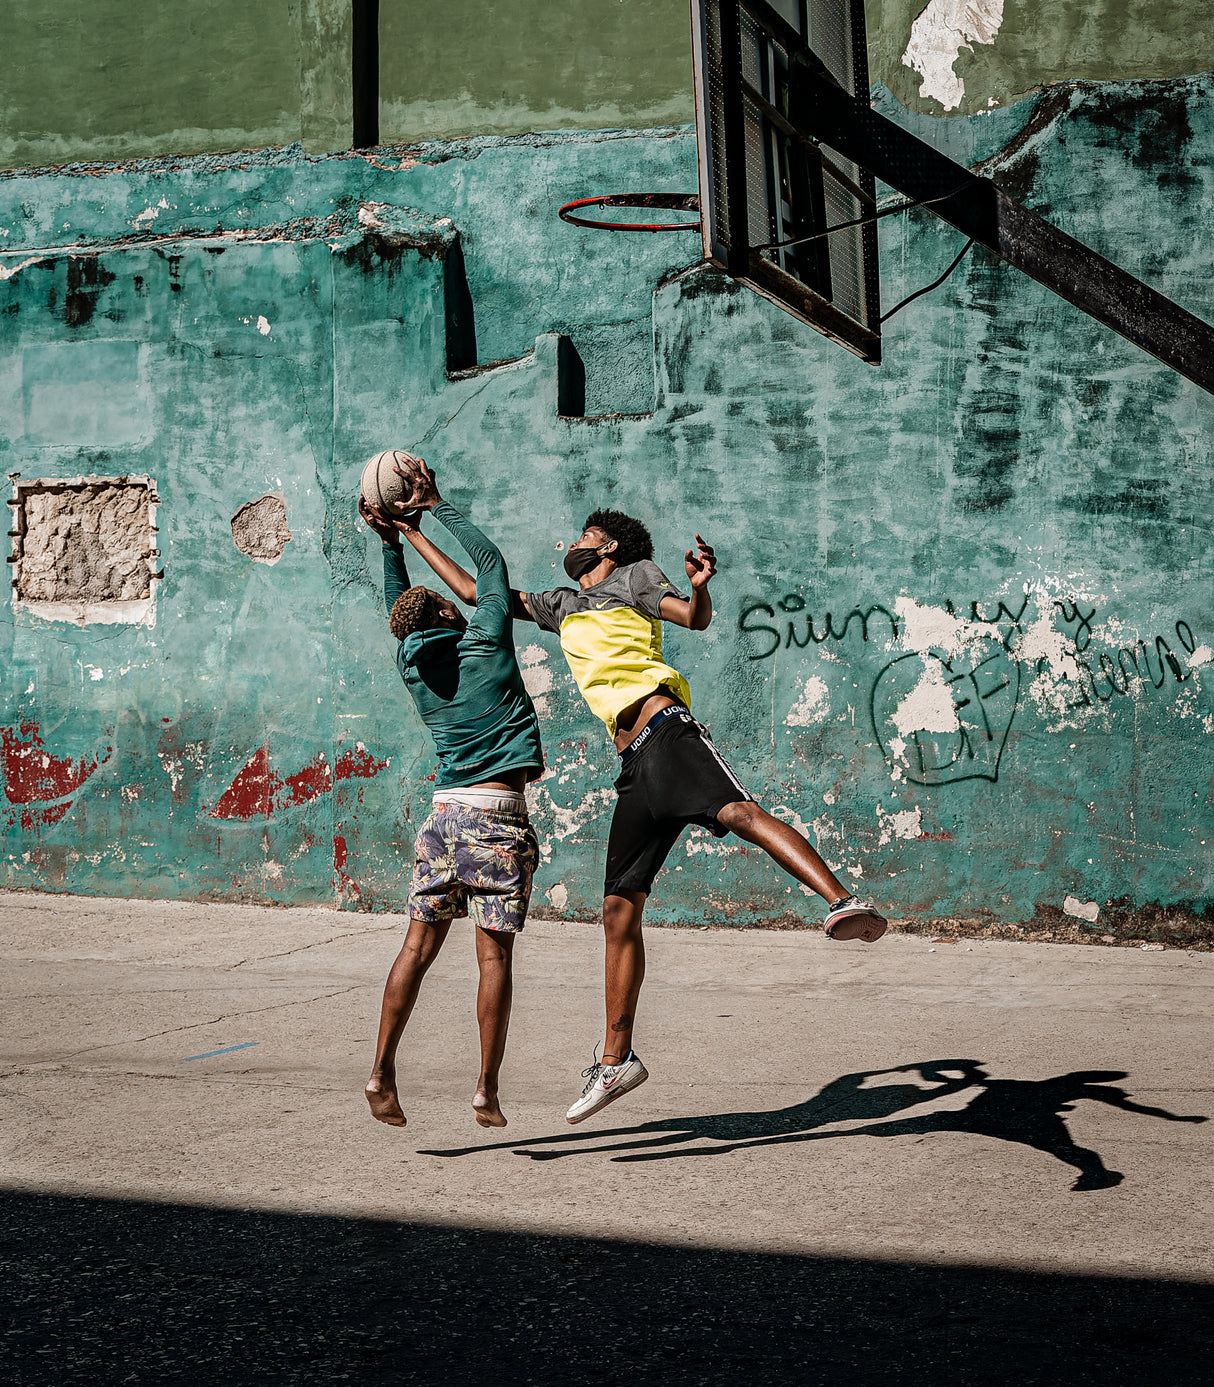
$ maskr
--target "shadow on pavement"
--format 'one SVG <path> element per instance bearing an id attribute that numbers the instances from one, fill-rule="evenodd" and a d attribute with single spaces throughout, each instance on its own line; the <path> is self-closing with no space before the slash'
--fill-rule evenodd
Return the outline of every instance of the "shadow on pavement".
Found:
<path id="1" fill-rule="evenodd" d="M 945 1059 L 845 1075 L 831 1082 L 807 1101 L 784 1109 L 663 1119 L 628 1128 L 567 1132 L 543 1138 L 423 1152 L 435 1156 L 453 1157 L 506 1148 L 540 1161 L 616 1151 L 615 1161 L 640 1161 L 715 1155 L 742 1149 L 861 1135 L 889 1137 L 944 1132 L 964 1132 L 1022 1144 L 1046 1152 L 1080 1172 L 1071 1189 L 1085 1191 L 1109 1188 L 1122 1182 L 1122 1173 L 1109 1170 L 1098 1153 L 1075 1144 L 1061 1116 L 1082 1099 L 1097 1101 L 1134 1113 L 1176 1122 L 1203 1123 L 1206 1116 L 1177 1114 L 1135 1102 L 1111 1081 L 1127 1077 L 1125 1071 L 1077 1071 L 1038 1081 L 990 1078 L 978 1060 Z M 935 1112 L 894 1122 L 878 1121 L 915 1106 L 949 1097 L 976 1087 L 979 1091 L 959 1110 Z M 816 1129 L 843 1121 L 874 1124 L 827 1132 Z M 909 1082 L 867 1084 L 905 1074 Z M 701 1139 L 714 1145 L 690 1146 Z"/>
<path id="2" fill-rule="evenodd" d="M 1029 1273 L 978 1267 L 733 1252 L 363 1220 L 5 1193 L 0 1194 L 0 1302 L 6 1302 L 0 1369 L 13 1387 L 73 1383 L 235 1384 L 270 1383 L 550 1384 L 639 1382 L 684 1387 L 694 1384 L 1010 1384 L 1207 1383 L 1214 1354 L 1214 1295 L 1208 1284 Z"/>

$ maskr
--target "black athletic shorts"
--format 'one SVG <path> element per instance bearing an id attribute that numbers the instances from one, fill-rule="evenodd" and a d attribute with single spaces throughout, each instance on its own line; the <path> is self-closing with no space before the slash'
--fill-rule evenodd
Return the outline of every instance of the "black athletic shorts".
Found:
<path id="1" fill-rule="evenodd" d="M 721 838 L 728 831 L 716 822 L 716 814 L 729 803 L 753 800 L 714 745 L 707 730 L 682 706 L 670 706 L 657 713 L 623 754 L 621 774 L 615 784 L 618 800 L 610 827 L 604 895 L 626 891 L 649 892 L 656 875 L 684 828 L 690 824 L 701 824 Z"/>

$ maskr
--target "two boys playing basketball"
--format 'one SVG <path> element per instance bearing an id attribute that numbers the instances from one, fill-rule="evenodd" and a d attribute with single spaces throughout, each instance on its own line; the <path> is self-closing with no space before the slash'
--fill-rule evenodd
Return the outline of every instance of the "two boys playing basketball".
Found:
<path id="1" fill-rule="evenodd" d="M 714 746 L 708 730 L 691 715 L 688 682 L 662 658 L 662 621 L 704 631 L 713 617 L 708 585 L 717 568 L 713 549 L 699 537 L 684 557 L 690 597 L 679 593 L 652 560 L 652 540 L 642 523 L 616 510 L 595 511 L 564 557 L 565 572 L 579 586 L 532 594 L 507 589 L 504 563 L 495 547 L 438 495 L 433 472 L 417 459 L 398 470 L 412 493 L 392 517 L 359 501 L 364 519 L 385 539 L 385 594 L 402 647 L 397 662 L 440 753 L 435 806 L 457 799 L 463 835 L 500 832 L 480 819 L 467 824 L 468 795 L 515 793 L 510 809 L 514 847 L 498 842 L 502 880 L 454 864 L 437 877 L 432 865 L 434 814 L 419 831 L 409 935 L 388 981 L 378 1055 L 366 1094 L 377 1119 L 402 1124 L 393 1076 L 383 1084 L 419 983 L 456 915 L 470 914 L 476 924 L 481 965 L 482 1075 L 474 1105 L 483 1124 L 505 1125 L 497 1103 L 497 1080 L 509 1011 L 509 947 L 504 946 L 505 984 L 486 966 L 498 953 L 480 938 L 511 936 L 523 926 L 535 860 L 534 836 L 527 822 L 522 786 L 542 773 L 538 729 L 514 743 L 518 751 L 467 762 L 445 761 L 438 737 L 469 718 L 489 745 L 499 740 L 482 705 L 462 691 L 466 670 L 473 684 L 488 647 L 504 687 L 523 689 L 514 658 L 510 618 L 531 621 L 558 636 L 572 674 L 591 711 L 603 721 L 620 757 L 617 800 L 609 834 L 604 898 L 606 1029 L 602 1052 L 585 1072 L 586 1086 L 567 1112 L 568 1122 L 581 1122 L 645 1081 L 649 1074 L 632 1047 L 634 1019 L 645 967 L 642 914 L 656 875 L 685 827 L 698 823 L 720 838 L 731 833 L 761 848 L 790 875 L 822 896 L 829 906 L 825 927 L 829 937 L 876 942 L 887 925 L 871 904 L 852 897 L 801 833 L 761 808 Z M 489 647 L 458 632 L 462 618 L 449 601 L 420 587 L 398 596 L 388 574 L 405 583 L 399 531 L 450 589 L 478 610 L 469 629 L 489 627 Z M 450 701 L 406 659 L 406 650 L 425 650 L 428 644 L 459 651 L 459 673 Z M 459 540 L 478 567 L 475 579 L 420 533 L 418 511 L 427 509 Z M 512 693 L 501 714 L 521 726 L 521 707 Z"/>

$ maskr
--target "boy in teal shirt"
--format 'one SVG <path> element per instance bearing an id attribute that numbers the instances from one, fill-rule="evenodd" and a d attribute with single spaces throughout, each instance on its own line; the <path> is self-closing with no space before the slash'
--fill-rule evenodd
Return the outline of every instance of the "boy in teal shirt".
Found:
<path id="1" fill-rule="evenodd" d="M 472 1105 L 477 1122 L 484 1126 L 506 1126 L 498 1098 L 498 1076 L 505 1046 L 511 1002 L 513 938 L 523 928 L 539 851 L 523 793 L 524 785 L 542 774 L 543 759 L 537 719 L 514 655 L 512 605 L 507 568 L 499 550 L 454 507 L 439 497 L 432 473 L 419 461 L 416 476 L 401 473 L 414 488 L 409 507 L 429 510 L 465 549 L 476 568 L 476 612 L 470 624 L 448 598 L 409 582 L 399 537 L 405 531 L 424 554 L 428 545 L 404 512 L 396 520 L 360 498 L 360 514 L 383 541 L 384 589 L 390 627 L 398 641 L 397 666 L 415 705 L 433 738 L 438 759 L 432 812 L 417 832 L 408 934 L 385 987 L 375 1061 L 365 1092 L 373 1117 L 390 1125 L 405 1126 L 396 1083 L 395 1054 L 425 974 L 441 948 L 454 918 L 469 916 L 475 925 L 480 981 L 477 1004 L 481 1043 L 481 1071 Z"/>

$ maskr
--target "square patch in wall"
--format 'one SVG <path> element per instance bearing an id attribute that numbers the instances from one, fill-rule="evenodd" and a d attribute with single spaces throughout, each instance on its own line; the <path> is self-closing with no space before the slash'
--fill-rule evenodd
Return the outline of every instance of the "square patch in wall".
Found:
<path id="1" fill-rule="evenodd" d="M 159 499 L 150 476 L 47 478 L 26 481 L 13 474 L 14 496 L 9 503 L 13 510 L 12 590 L 14 607 L 50 620 L 90 623 L 154 625 L 156 588 L 164 575 L 158 568 L 156 513 Z"/>

